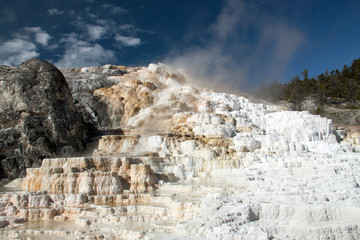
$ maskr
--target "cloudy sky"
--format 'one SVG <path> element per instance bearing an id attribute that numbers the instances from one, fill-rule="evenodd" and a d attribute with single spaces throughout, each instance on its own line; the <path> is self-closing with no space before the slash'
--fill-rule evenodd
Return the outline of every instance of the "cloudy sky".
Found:
<path id="1" fill-rule="evenodd" d="M 308 69 L 310 76 L 315 76 L 327 69 L 341 68 L 345 64 L 350 64 L 353 59 L 360 58 L 360 0 L 292 0 L 201 0 L 197 1 L 191 0 L 119 0 L 115 1 L 105 0 L 100 1 L 92 0 L 2 0 L 2 6 L 0 10 L 0 65 L 16 65 L 25 60 L 35 57 L 52 62 L 59 67 L 73 67 L 112 64 L 132 66 L 142 66 L 154 62 L 163 62 L 186 69 L 197 77 L 226 84 L 230 87 L 245 88 L 276 80 L 286 82 L 304 69 Z"/>

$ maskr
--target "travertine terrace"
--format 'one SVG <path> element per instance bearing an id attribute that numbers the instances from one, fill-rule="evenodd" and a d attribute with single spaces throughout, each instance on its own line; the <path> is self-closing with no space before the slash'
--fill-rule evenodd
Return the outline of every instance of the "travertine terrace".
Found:
<path id="1" fill-rule="evenodd" d="M 306 112 L 291 112 L 276 106 L 253 103 L 246 98 L 195 87 L 185 74 L 162 64 L 152 64 L 143 68 L 129 68 L 107 65 L 103 67 L 63 70 L 73 92 L 83 87 L 88 79 L 95 82 L 97 74 L 122 71 L 115 76 L 108 75 L 105 80 L 113 83 L 103 87 L 93 87 L 91 94 L 94 100 L 81 103 L 91 121 L 97 123 L 103 134 L 94 140 L 82 155 L 70 157 L 44 159 L 40 168 L 28 168 L 26 177 L 22 180 L 22 190 L 15 192 L 5 188 L 1 194 L 0 207 L 0 235 L 2 239 L 42 238 L 61 239 L 360 239 L 360 160 L 358 134 L 345 137 L 344 133 L 333 131 L 332 121 Z M 97 109 L 100 103 L 106 109 L 100 114 Z M 70 74 L 77 75 L 77 79 L 69 79 Z"/>

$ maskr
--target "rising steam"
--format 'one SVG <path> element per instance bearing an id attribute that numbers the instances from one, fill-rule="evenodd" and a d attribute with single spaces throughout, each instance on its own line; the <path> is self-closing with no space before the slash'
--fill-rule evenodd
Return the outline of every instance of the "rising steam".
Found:
<path id="1" fill-rule="evenodd" d="M 197 36 L 202 35 L 204 44 L 180 48 L 169 53 L 164 62 L 169 65 L 176 68 L 185 68 L 193 78 L 200 80 L 203 86 L 234 92 L 235 89 L 242 91 L 249 90 L 259 84 L 260 82 L 278 80 L 284 72 L 289 62 L 294 55 L 305 42 L 305 36 L 295 26 L 264 11 L 269 3 L 254 4 L 254 1 L 230 0 L 226 0 L 215 21 L 211 24 L 204 27 L 202 32 L 195 35 Z"/>

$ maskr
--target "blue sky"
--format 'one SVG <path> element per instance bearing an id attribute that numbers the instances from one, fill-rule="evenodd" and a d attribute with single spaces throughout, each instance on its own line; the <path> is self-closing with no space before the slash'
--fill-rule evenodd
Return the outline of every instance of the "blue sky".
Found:
<path id="1" fill-rule="evenodd" d="M 0 12 L 0 65 L 16 65 L 25 60 L 35 57 L 52 62 L 59 67 L 73 67 L 112 64 L 132 66 L 145 66 L 152 62 L 163 62 L 178 67 L 186 69 L 197 78 L 233 88 L 245 89 L 276 80 L 286 82 L 304 69 L 308 69 L 310 76 L 316 76 L 327 69 L 341 68 L 345 64 L 350 64 L 353 59 L 360 58 L 360 0 L 317 0 L 313 1 L 265 0 L 213 0 L 201 1 L 179 0 L 131 0 L 105 1 L 85 0 L 28 0 L 3 0 Z"/>

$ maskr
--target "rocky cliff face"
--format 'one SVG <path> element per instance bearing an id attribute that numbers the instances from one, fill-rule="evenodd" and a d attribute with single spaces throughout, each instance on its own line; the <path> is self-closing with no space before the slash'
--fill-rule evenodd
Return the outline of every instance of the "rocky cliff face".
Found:
<path id="1" fill-rule="evenodd" d="M 87 129 L 81 117 L 76 110 L 71 93 L 70 89 L 63 75 L 56 67 L 49 63 L 35 59 L 23 63 L 17 67 L 0 66 L 0 73 L 0 179 L 5 177 L 13 178 L 25 175 L 26 168 L 40 165 L 42 158 L 57 155 L 70 154 L 83 148 L 83 142 L 87 136 Z"/>

